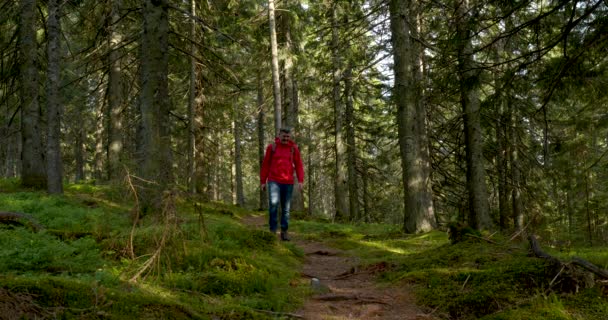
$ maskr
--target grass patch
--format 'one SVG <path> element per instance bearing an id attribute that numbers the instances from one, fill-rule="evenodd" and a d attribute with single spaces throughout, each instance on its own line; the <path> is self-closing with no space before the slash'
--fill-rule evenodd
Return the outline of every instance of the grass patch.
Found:
<path id="1" fill-rule="evenodd" d="M 167 230 L 161 217 L 151 214 L 143 217 L 132 234 L 131 207 L 129 200 L 116 187 L 87 184 L 66 185 L 64 196 L 49 196 L 44 193 L 20 188 L 17 182 L 0 180 L 0 207 L 4 211 L 26 213 L 44 227 L 39 233 L 27 228 L 0 225 L 0 301 L 8 301 L 7 305 L 0 302 L 0 309 L 17 303 L 22 307 L 15 310 L 0 310 L 1 315 L 10 314 L 12 318 L 111 319 L 268 319 L 273 316 L 258 310 L 289 312 L 298 307 L 309 293 L 305 285 L 292 285 L 299 276 L 298 269 L 301 262 L 298 250 L 278 243 L 275 236 L 265 231 L 253 230 L 240 224 L 238 218 L 250 213 L 243 209 L 215 203 L 200 204 L 196 211 L 190 199 L 176 199 L 177 206 L 175 222 L 155 263 L 144 270 L 145 263 L 156 253 Z M 207 232 L 202 231 L 199 217 L 202 211 Z M 128 280 L 143 270 L 136 282 Z M 128 250 L 132 238 L 133 259 Z"/>

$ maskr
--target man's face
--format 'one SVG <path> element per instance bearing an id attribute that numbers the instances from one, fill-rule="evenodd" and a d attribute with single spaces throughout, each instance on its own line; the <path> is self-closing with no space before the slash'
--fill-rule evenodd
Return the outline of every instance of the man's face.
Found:
<path id="1" fill-rule="evenodd" d="M 289 142 L 291 135 L 290 137 L 290 133 L 281 132 L 280 135 L 280 139 L 282 144 L 283 143 L 285 144 Z"/>

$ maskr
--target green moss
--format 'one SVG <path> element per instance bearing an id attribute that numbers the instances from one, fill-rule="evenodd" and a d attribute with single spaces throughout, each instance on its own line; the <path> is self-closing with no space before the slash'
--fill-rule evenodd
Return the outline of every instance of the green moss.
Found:
<path id="1" fill-rule="evenodd" d="M 111 315 L 111 319 L 141 319 L 143 314 L 145 319 L 206 319 L 203 315 L 175 299 L 170 299 L 149 294 L 136 287 L 132 287 L 127 291 L 104 287 L 95 282 L 84 281 L 62 277 L 33 277 L 0 277 L 0 287 L 11 292 L 13 296 L 22 297 L 23 302 L 29 302 L 29 308 L 36 310 L 52 310 L 55 318 L 68 319 L 98 319 L 99 315 Z"/>
<path id="2" fill-rule="evenodd" d="M 65 272 L 74 273 L 92 272 L 104 264 L 99 249 L 94 239 L 88 237 L 66 242 L 60 240 L 46 232 L 33 233 L 29 230 L 22 228 L 17 228 L 13 230 L 0 230 L 0 250 L 0 272 L 23 273 L 33 271 L 43 271 L 53 273 Z"/>

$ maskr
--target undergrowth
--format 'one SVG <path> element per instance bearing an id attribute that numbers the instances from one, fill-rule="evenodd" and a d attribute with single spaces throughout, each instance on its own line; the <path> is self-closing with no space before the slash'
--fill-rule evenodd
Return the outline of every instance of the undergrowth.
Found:
<path id="1" fill-rule="evenodd" d="M 42 192 L 21 189 L 14 180 L 0 180 L 0 211 L 27 214 L 27 218 L 42 226 L 42 230 L 34 230 L 25 226 L 0 224 L 0 318 L 81 319 L 268 319 L 272 313 L 293 311 L 309 293 L 308 287 L 294 283 L 301 260 L 293 250 L 278 243 L 275 236 L 267 232 L 250 229 L 239 222 L 238 217 L 251 213 L 245 210 L 217 203 L 200 203 L 195 211 L 191 199 L 177 196 L 174 222 L 169 227 L 161 217 L 152 214 L 142 217 L 133 229 L 132 201 L 115 187 L 88 184 L 66 185 L 64 196 L 49 196 Z"/>
<path id="2" fill-rule="evenodd" d="M 66 185 L 64 196 L 49 196 L 42 192 L 21 189 L 15 180 L 0 180 L 0 211 L 26 214 L 43 228 L 39 230 L 26 226 L 0 224 L 0 315 L 12 319 L 269 319 L 297 308 L 311 291 L 299 278 L 298 269 L 304 253 L 292 243 L 278 243 L 274 235 L 242 225 L 238 218 L 253 212 L 219 203 L 194 203 L 193 199 L 177 195 L 173 220 L 151 214 L 143 217 L 133 226 L 133 205 L 126 192 L 117 187 L 88 184 Z M 561 271 L 550 268 L 543 260 L 528 256 L 527 243 L 513 243 L 496 235 L 491 243 L 472 238 L 452 245 L 445 232 L 435 231 L 418 235 L 403 235 L 400 226 L 380 224 L 340 224 L 316 220 L 292 219 L 291 229 L 300 238 L 322 241 L 347 251 L 361 259 L 363 270 L 371 265 L 385 285 L 409 286 L 414 292 L 418 303 L 429 313 L 442 319 L 525 320 L 604 320 L 608 310 L 607 287 L 598 285 L 593 288 L 567 291 L 556 275 Z M 567 251 L 551 252 L 565 261 L 576 254 L 605 269 L 608 265 L 608 251 L 599 247 L 587 248 L 568 247 Z"/>
<path id="3" fill-rule="evenodd" d="M 418 304 L 424 307 L 427 312 L 442 319 L 529 320 L 605 320 L 608 313 L 608 287 L 599 285 L 590 289 L 579 288 L 578 292 L 565 291 L 566 285 L 555 279 L 560 270 L 554 270 L 544 260 L 529 256 L 527 243 L 514 243 L 497 235 L 493 237 L 494 244 L 473 238 L 452 245 L 445 232 L 435 231 L 418 235 L 407 235 L 400 232 L 400 227 L 372 224 L 352 224 L 348 225 L 307 221 L 296 221 L 293 228 L 304 237 L 324 240 L 361 258 L 364 270 L 367 266 L 385 266 L 379 278 L 387 285 L 408 286 L 414 290 Z M 606 248 L 572 248 L 570 256 L 562 255 L 566 261 L 574 254 L 605 268 L 608 261 Z"/>

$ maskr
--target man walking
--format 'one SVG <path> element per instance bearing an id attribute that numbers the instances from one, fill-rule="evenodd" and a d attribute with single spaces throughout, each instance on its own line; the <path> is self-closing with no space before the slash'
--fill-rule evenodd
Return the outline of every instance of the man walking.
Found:
<path id="1" fill-rule="evenodd" d="M 278 224 L 278 207 L 280 202 L 281 208 L 281 218 L 280 222 L 281 232 L 281 240 L 285 241 L 289 241 L 288 231 L 291 200 L 294 184 L 294 168 L 297 176 L 299 190 L 303 191 L 304 172 L 300 152 L 294 141 L 292 140 L 290 128 L 280 128 L 279 137 L 275 138 L 275 142 L 269 145 L 266 149 L 265 155 L 260 172 L 261 190 L 265 190 L 268 185 L 269 197 L 269 228 L 272 233 L 276 233 Z"/>

